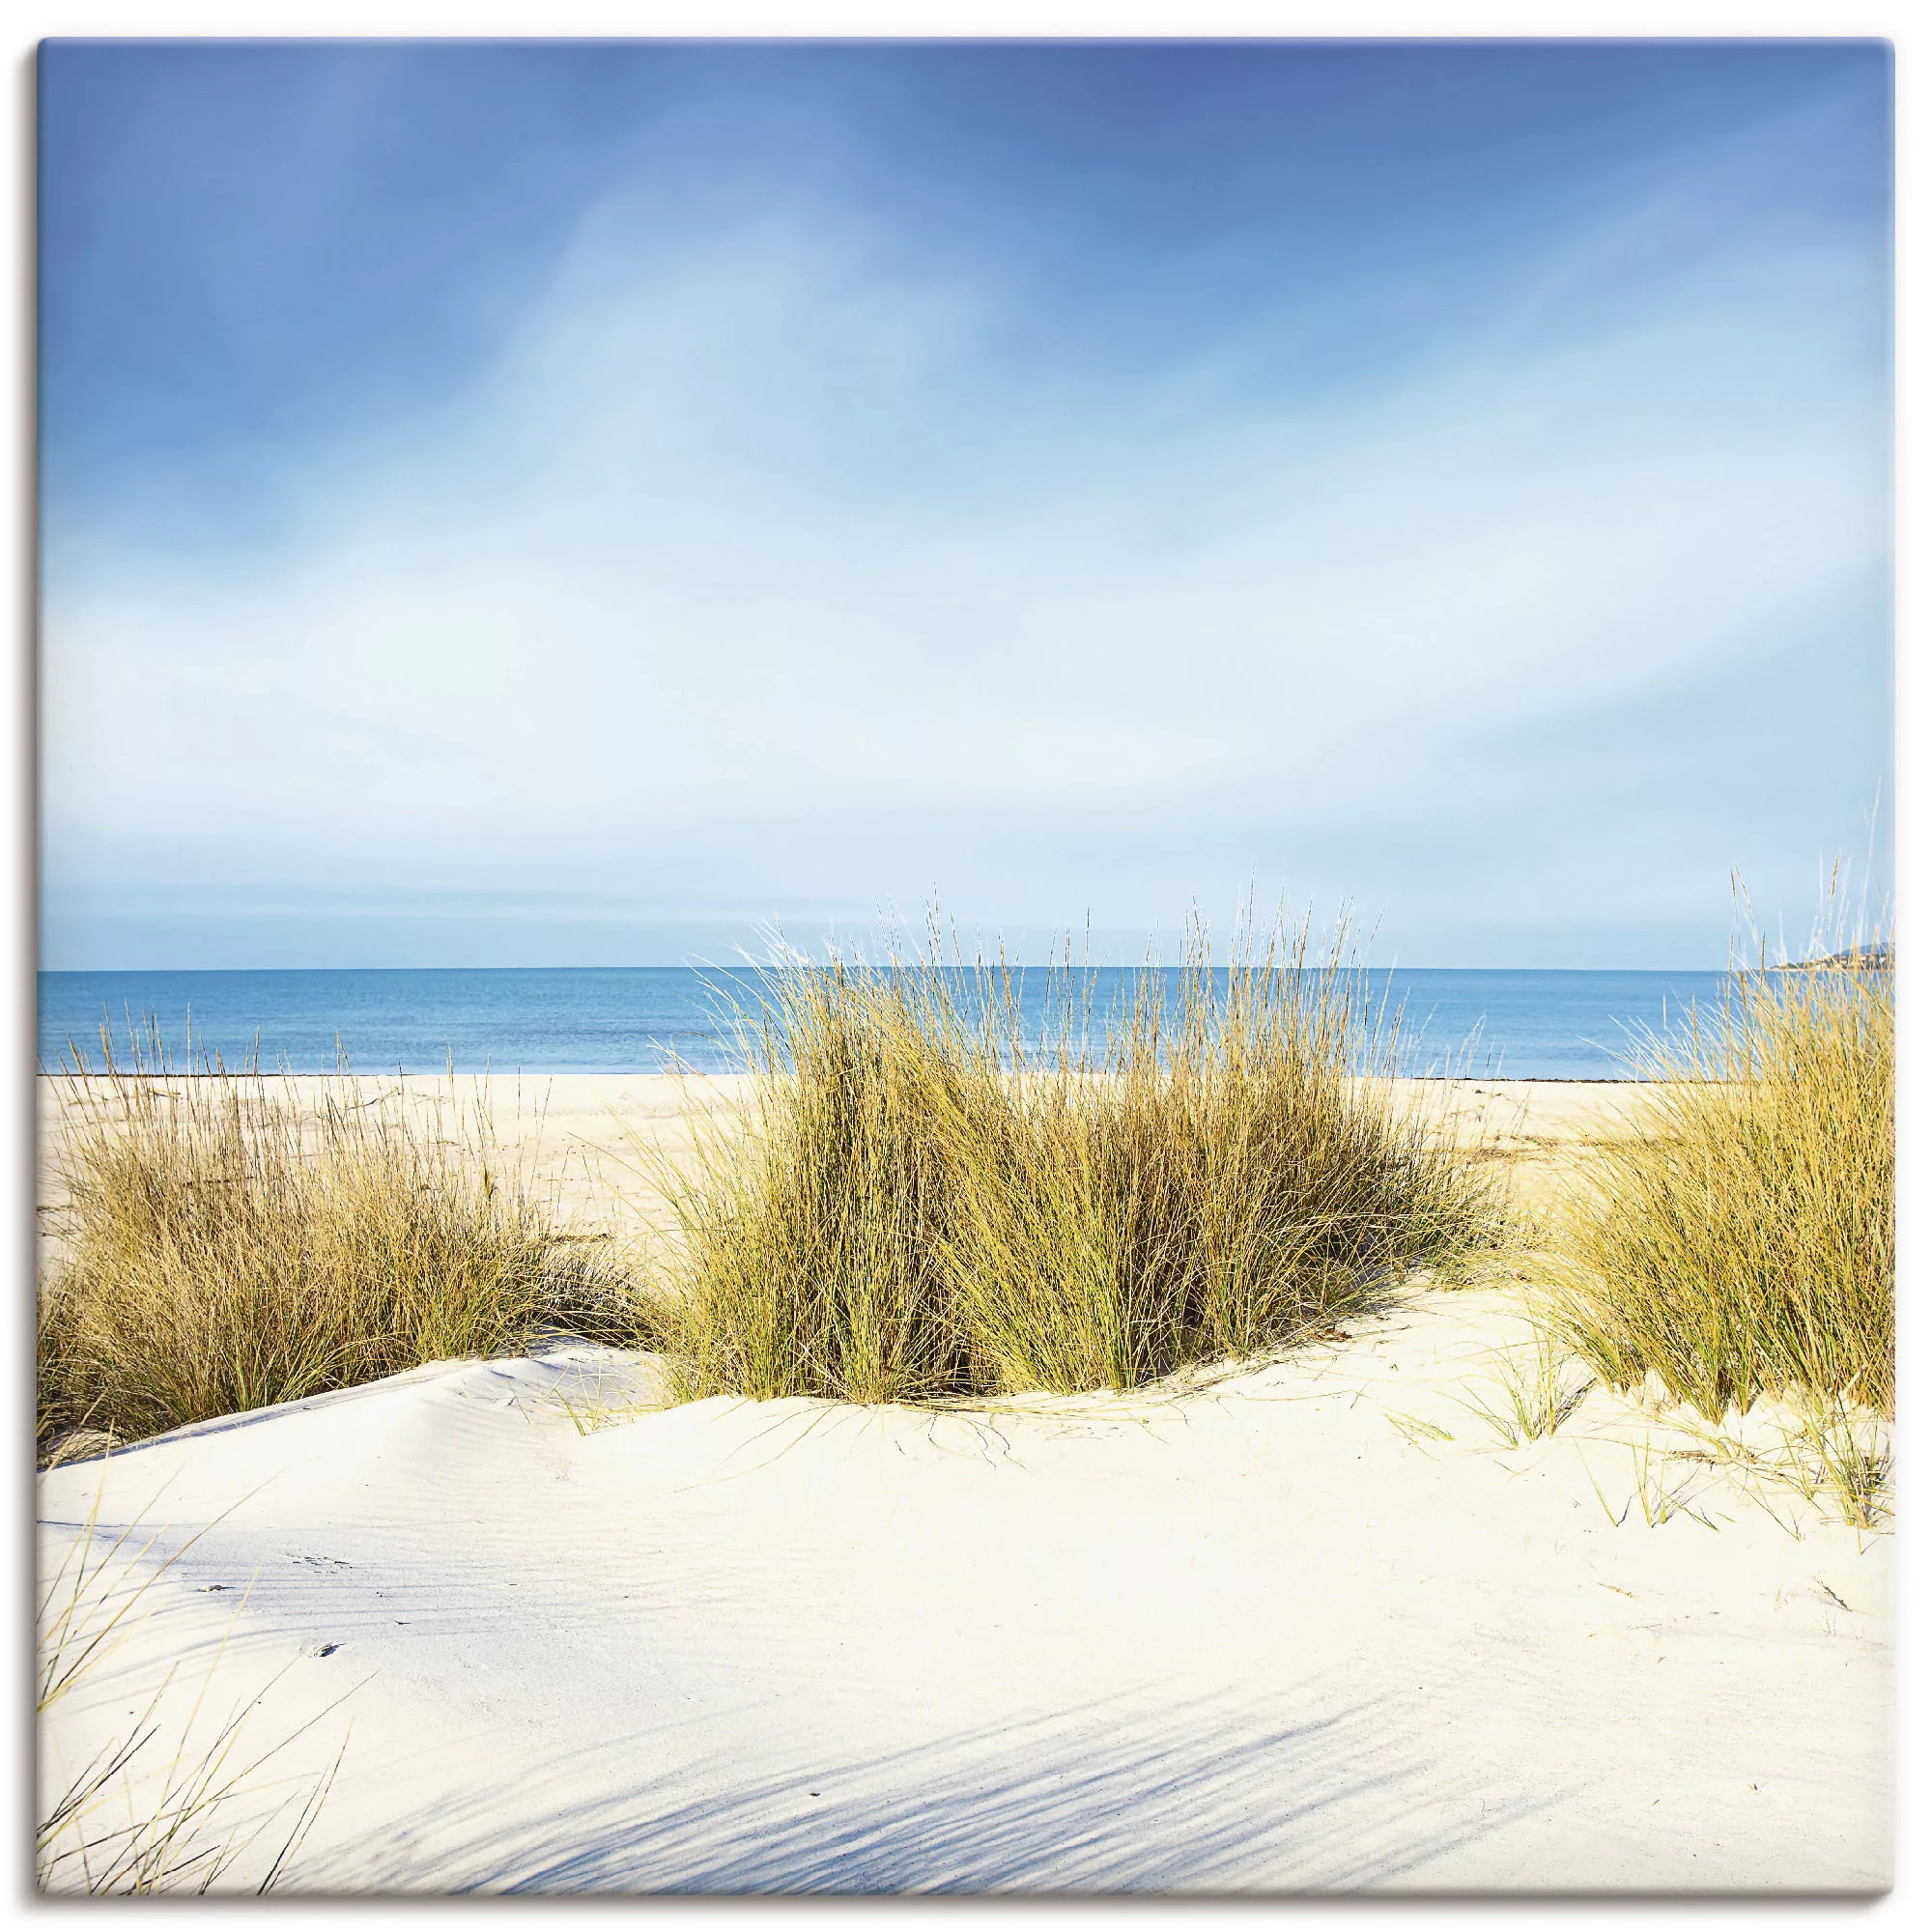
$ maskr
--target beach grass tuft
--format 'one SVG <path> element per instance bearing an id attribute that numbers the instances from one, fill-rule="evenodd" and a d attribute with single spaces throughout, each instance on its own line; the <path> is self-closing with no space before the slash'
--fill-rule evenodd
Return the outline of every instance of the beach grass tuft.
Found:
<path id="1" fill-rule="evenodd" d="M 1398 1030 L 1339 945 L 1317 957 L 1307 929 L 1244 930 L 1224 966 L 1196 927 L 1178 977 L 1143 970 L 1122 1014 L 1094 1016 L 1085 976 L 1063 968 L 1050 984 L 1044 1024 L 1023 1020 L 1020 976 L 1001 962 L 949 952 L 935 924 L 883 962 L 786 960 L 769 973 L 744 1049 L 756 1073 L 742 1131 L 714 1127 L 690 1170 L 655 1167 L 679 1224 L 667 1263 L 663 1321 L 681 1391 L 888 1402 L 1142 1384 L 1195 1361 L 1266 1351 L 1374 1304 L 1414 1267 L 1452 1261 L 1493 1236 L 1495 1210 L 1475 1171 L 1393 1095 Z"/>
<path id="2" fill-rule="evenodd" d="M 180 1068 L 151 1030 L 119 1058 L 106 1038 L 100 1067 L 76 1055 L 57 1083 L 61 1102 L 50 1165 L 65 1195 L 38 1304 L 38 1428 L 43 1459 L 151 1435 L 176 1427 L 379 1378 L 437 1359 L 513 1352 L 544 1325 L 633 1344 L 639 1304 L 611 1267 L 567 1239 L 524 1170 L 497 1149 L 482 1100 L 467 1106 L 453 1081 L 440 1093 L 375 1097 L 346 1076 L 316 1097 L 252 1066 L 232 1072 L 206 1059 Z"/>
<path id="3" fill-rule="evenodd" d="M 1650 1082 L 1631 1136 L 1596 1149 L 1557 1223 L 1558 1321 L 1569 1340 L 1607 1383 L 1633 1390 L 1651 1378 L 1714 1421 L 1774 1394 L 1891 1414 L 1894 1401 L 1894 993 L 1889 948 L 1876 940 L 1806 965 L 1739 971 L 1719 1010 L 1698 1012 L 1681 1033 L 1644 1037 L 1634 1055 L 1634 1071 Z"/>

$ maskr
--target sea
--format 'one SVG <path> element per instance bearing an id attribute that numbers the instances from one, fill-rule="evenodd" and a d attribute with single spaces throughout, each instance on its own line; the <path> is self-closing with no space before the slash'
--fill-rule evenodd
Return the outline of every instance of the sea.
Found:
<path id="1" fill-rule="evenodd" d="M 38 1052 L 43 1068 L 101 1061 L 103 1031 L 122 1058 L 136 1034 L 156 1036 L 176 1065 L 198 1064 L 204 1051 L 232 1068 L 250 1063 L 290 1071 L 600 1073 L 744 1071 L 743 1018 L 771 987 L 756 969 L 634 968 L 312 970 L 158 972 L 43 972 L 39 977 Z M 1406 1070 L 1550 1081 L 1634 1078 L 1632 1057 L 1643 1036 L 1678 1030 L 1694 1008 L 1720 1006 L 1731 979 L 1723 972 L 1395 969 L 1363 976 L 1376 1006 L 1397 1021 Z M 1095 1034 L 1117 1013 L 1136 976 L 1133 969 L 1089 968 L 1080 989 Z M 1020 1000 L 1031 1020 L 1041 1021 L 1067 991 L 1064 979 L 1041 967 L 1021 978 Z"/>

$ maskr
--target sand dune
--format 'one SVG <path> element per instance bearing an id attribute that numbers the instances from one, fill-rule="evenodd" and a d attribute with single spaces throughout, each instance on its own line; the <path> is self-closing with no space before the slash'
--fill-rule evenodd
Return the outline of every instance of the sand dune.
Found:
<path id="1" fill-rule="evenodd" d="M 1598 1391 L 1554 1438 L 1509 1450 L 1473 1412 L 1522 1330 L 1501 1292 L 1426 1290 L 1348 1338 L 1221 1382 L 945 1412 L 722 1400 L 660 1411 L 651 1360 L 570 1345 L 524 1361 L 456 1364 L 184 1433 L 41 1477 L 45 1571 L 140 1522 L 103 1578 L 152 1579 L 105 1654 L 44 1720 L 47 1792 L 135 1722 L 172 1665 L 156 1738 L 203 1738 L 237 1709 L 253 1750 L 295 1740 L 253 1774 L 217 1820 L 229 1836 L 341 1766 L 284 1883 L 324 1890 L 1879 1889 L 1889 1875 L 1889 1540 L 1842 1525 L 1785 1486 L 1720 1468 L 1695 1437 Z M 279 1843 L 276 1825 L 244 1849 L 221 1884 L 251 1885 Z"/>

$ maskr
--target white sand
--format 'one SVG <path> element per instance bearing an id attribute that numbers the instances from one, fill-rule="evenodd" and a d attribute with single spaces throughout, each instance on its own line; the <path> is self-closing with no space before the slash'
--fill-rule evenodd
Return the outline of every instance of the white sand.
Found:
<path id="1" fill-rule="evenodd" d="M 639 1147 L 659 1148 L 676 1158 L 689 1157 L 700 1116 L 716 1116 L 728 1132 L 752 1085 L 744 1076 L 537 1075 L 494 1074 L 448 1079 L 421 1075 L 359 1078 L 353 1083 L 359 1104 L 392 1108 L 399 1099 L 419 1109 L 456 1104 L 470 1124 L 479 1109 L 501 1148 L 519 1158 L 533 1185 L 573 1221 L 628 1235 L 652 1217 L 657 1198 L 639 1170 Z M 54 1159 L 63 1106 L 76 1093 L 114 1111 L 113 1091 L 103 1079 L 73 1083 L 43 1075 L 37 1082 L 40 1165 L 39 1191 L 43 1236 L 57 1235 L 62 1192 Z M 304 1075 L 270 1082 L 312 1106 L 327 1090 L 341 1093 L 341 1083 Z M 147 1084 L 181 1088 L 179 1077 Z"/>
<path id="2" fill-rule="evenodd" d="M 91 1668 L 44 1719 L 43 1800 L 146 1720 L 154 1734 L 93 1826 L 156 1809 L 161 1777 L 239 1713 L 236 1796 L 184 1833 L 180 1847 L 241 1842 L 222 1887 L 252 1887 L 338 1751 L 341 1766 L 285 1882 L 318 1889 L 1879 1889 L 1890 1873 L 1890 1538 L 1850 1529 L 1783 1483 L 1715 1464 L 1697 1436 L 1599 1390 L 1552 1439 L 1508 1450 L 1467 1405 L 1505 1402 L 1497 1375 L 1527 1333 L 1502 1293 L 1427 1290 L 1347 1339 L 1220 1384 L 946 1412 L 718 1401 L 658 1411 L 650 1360 L 574 1347 L 524 1361 L 452 1365 L 191 1431 L 41 1477 L 44 1576 L 88 1548 L 104 1561 L 90 1628 L 147 1581 Z M 531 1154 L 587 1214 L 604 1198 L 613 1114 L 674 1145 L 690 1130 L 665 1082 L 555 1082 Z M 1457 1097 L 1536 1160 L 1602 1125 L 1615 1093 L 1474 1084 Z"/>

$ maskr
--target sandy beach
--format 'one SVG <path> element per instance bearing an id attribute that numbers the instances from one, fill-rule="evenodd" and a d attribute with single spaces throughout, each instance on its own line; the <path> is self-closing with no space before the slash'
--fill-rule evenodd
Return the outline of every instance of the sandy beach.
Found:
<path id="1" fill-rule="evenodd" d="M 128 1605 L 96 1662 L 43 1719 L 42 1786 L 48 1798 L 143 1720 L 194 1752 L 239 1714 L 237 1764 L 270 1753 L 226 1802 L 220 1826 L 241 1847 L 220 1887 L 250 1889 L 278 1854 L 298 1805 L 333 1777 L 281 1880 L 288 1889 L 428 1891 L 1880 1889 L 1890 1874 L 1890 1546 L 1743 1454 L 1775 1446 L 1784 1417 L 1763 1403 L 1731 1437 L 1596 1388 L 1553 1437 L 1513 1447 L 1487 1418 L 1534 1355 L 1516 1287 L 1446 1288 L 1420 1281 L 1392 1308 L 1280 1360 L 1137 1391 L 937 1409 L 717 1399 L 668 1407 L 653 1358 L 564 1342 L 521 1360 L 436 1364 L 380 1383 L 193 1428 L 40 1477 L 43 1578 L 99 1565 L 81 1601 L 98 1627 Z M 580 1230 L 627 1239 L 652 1213 L 626 1163 L 622 1130 L 688 1146 L 692 1107 L 729 1101 L 737 1082 L 565 1077 L 491 1085 L 497 1129 L 554 1183 Z M 1464 1133 L 1483 1132 L 1531 1202 L 1581 1141 L 1619 1130 L 1628 1089 L 1472 1081 L 1446 1096 Z"/>
<path id="2" fill-rule="evenodd" d="M 657 1197 L 637 1164 L 639 1144 L 676 1153 L 690 1149 L 701 1116 L 729 1126 L 752 1083 L 744 1075 L 464 1074 L 451 1079 L 423 1075 L 362 1077 L 354 1083 L 360 1100 L 376 1106 L 432 1102 L 452 1094 L 469 1108 L 480 1104 L 502 1150 L 524 1162 L 534 1180 L 582 1231 L 625 1235 L 657 1222 Z M 1398 1080 L 1396 1093 L 1444 1123 L 1464 1144 L 1482 1143 L 1510 1161 L 1518 1188 L 1532 1201 L 1540 1196 L 1571 1149 L 1596 1136 L 1621 1131 L 1637 1089 L 1615 1081 Z M 60 1189 L 47 1165 L 63 1082 L 44 1075 L 37 1081 L 42 1164 L 40 1200 L 46 1234 L 55 1236 Z M 285 1084 L 310 1101 L 335 1083 L 298 1074 Z"/>

